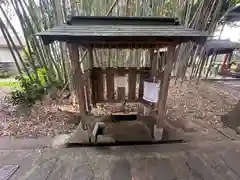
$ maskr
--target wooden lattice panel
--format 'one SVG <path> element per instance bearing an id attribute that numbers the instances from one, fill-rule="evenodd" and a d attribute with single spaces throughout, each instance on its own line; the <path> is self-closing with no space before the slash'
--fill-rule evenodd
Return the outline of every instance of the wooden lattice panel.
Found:
<path id="1" fill-rule="evenodd" d="M 143 81 L 146 79 L 150 78 L 151 74 L 150 68 L 143 68 L 139 69 L 135 68 L 108 68 L 104 69 L 100 68 L 93 68 L 92 71 L 92 98 L 94 103 L 107 102 L 114 102 L 121 101 L 125 99 L 130 102 L 134 102 L 140 100 L 142 100 L 143 94 Z M 123 87 L 118 87 L 116 81 L 117 76 L 118 77 L 122 77 L 126 78 L 126 85 Z M 136 78 L 139 77 L 141 78 Z"/>

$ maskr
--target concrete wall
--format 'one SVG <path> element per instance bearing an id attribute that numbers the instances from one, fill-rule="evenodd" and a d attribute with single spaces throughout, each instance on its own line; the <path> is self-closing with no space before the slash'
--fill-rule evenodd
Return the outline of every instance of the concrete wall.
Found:
<path id="1" fill-rule="evenodd" d="M 14 73 L 16 72 L 16 68 L 14 60 L 10 51 L 9 48 L 5 47 L 0 47 L 0 74 L 4 72 L 10 72 L 10 74 Z"/>
<path id="2" fill-rule="evenodd" d="M 4 47 L 0 47 L 0 62 L 13 62 L 14 64 L 14 60 L 9 49 L 10 48 Z"/>

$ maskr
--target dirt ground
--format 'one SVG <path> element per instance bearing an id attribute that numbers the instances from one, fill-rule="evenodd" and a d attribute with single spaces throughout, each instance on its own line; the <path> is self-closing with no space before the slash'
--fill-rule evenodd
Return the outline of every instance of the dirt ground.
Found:
<path id="1" fill-rule="evenodd" d="M 169 120 L 173 122 L 183 121 L 186 122 L 193 122 L 196 129 L 211 127 L 213 125 L 219 127 L 223 126 L 221 120 L 221 116 L 228 112 L 238 101 L 238 97 L 232 93 L 234 91 L 217 86 L 213 83 L 201 81 L 199 85 L 197 85 L 193 82 L 187 82 L 174 84 L 174 82 L 171 83 L 167 105 L 167 112 Z M 72 113 L 77 111 L 70 105 L 68 100 L 54 101 L 49 102 L 46 98 L 43 102 L 36 103 L 29 112 L 24 108 L 14 107 L 9 103 L 7 98 L 9 90 L 5 89 L 1 89 L 0 94 L 1 105 L 0 106 L 0 136 L 31 137 L 52 136 L 65 133 L 70 133 L 76 128 L 77 124 L 76 116 Z M 60 108 L 63 111 L 59 111 Z"/>
<path id="2" fill-rule="evenodd" d="M 72 132 L 76 127 L 76 117 L 73 112 L 77 111 L 69 104 L 69 100 L 61 100 L 61 102 L 56 102 L 58 101 L 46 99 L 41 102 L 38 102 L 30 109 L 26 107 L 21 107 L 13 106 L 9 101 L 9 91 L 6 89 L 0 89 L 0 98 L 1 102 L 0 109 L 0 136 L 6 136 L 27 137 L 31 137 L 54 136 L 58 134 L 67 134 Z"/>
<path id="3" fill-rule="evenodd" d="M 239 98 L 236 94 L 237 92 L 234 90 L 226 88 L 217 84 L 213 82 L 207 81 L 201 81 L 197 86 L 195 82 L 184 82 L 183 84 L 179 83 L 176 84 L 172 82 L 170 86 L 169 96 L 167 104 L 168 106 L 167 114 L 170 121 L 178 121 L 180 120 L 187 123 L 189 122 L 195 124 L 195 128 L 199 129 L 204 128 L 208 128 L 213 126 L 221 129 L 224 125 L 221 121 L 221 117 L 229 112 L 238 102 Z"/>

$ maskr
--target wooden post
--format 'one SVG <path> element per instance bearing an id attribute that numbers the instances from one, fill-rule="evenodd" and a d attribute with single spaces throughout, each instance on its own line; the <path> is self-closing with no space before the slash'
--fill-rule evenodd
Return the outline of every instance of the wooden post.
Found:
<path id="1" fill-rule="evenodd" d="M 173 61 L 175 49 L 175 46 L 173 45 L 168 47 L 167 58 L 166 67 L 164 71 L 164 76 L 162 81 L 161 81 L 159 97 L 158 108 L 158 114 L 157 127 L 160 128 L 161 126 L 161 122 L 163 122 L 166 114 L 166 104 L 168 93 L 169 86 L 171 75 L 173 65 Z"/>
<path id="2" fill-rule="evenodd" d="M 84 120 L 86 115 L 86 105 L 84 91 L 84 82 L 83 73 L 80 67 L 79 57 L 78 46 L 77 44 L 69 44 L 69 53 L 72 65 L 73 77 L 72 76 L 73 87 L 76 94 L 79 105 L 79 109 L 81 117 L 82 120 Z M 82 124 L 85 125 L 83 121 L 82 122 Z"/>
<path id="3" fill-rule="evenodd" d="M 152 77 L 155 76 L 157 69 L 157 57 L 154 57 L 154 49 L 150 49 L 150 55 L 151 69 L 151 73 Z"/>
<path id="4" fill-rule="evenodd" d="M 129 68 L 128 81 L 128 99 L 131 101 L 135 101 L 136 99 L 136 89 L 137 75 L 136 76 L 137 72 L 137 68 Z"/>
<path id="5" fill-rule="evenodd" d="M 114 100 L 114 73 L 116 69 L 114 68 L 108 67 L 106 70 L 106 77 L 107 93 L 107 100 L 111 102 L 112 101 Z"/>
<path id="6" fill-rule="evenodd" d="M 91 111 L 92 97 L 92 86 L 91 75 L 91 71 L 94 65 L 93 49 L 94 48 L 88 48 L 89 54 L 89 66 L 88 75 L 86 83 L 86 91 L 87 95 L 86 93 L 87 101 L 87 107 L 89 112 Z"/>

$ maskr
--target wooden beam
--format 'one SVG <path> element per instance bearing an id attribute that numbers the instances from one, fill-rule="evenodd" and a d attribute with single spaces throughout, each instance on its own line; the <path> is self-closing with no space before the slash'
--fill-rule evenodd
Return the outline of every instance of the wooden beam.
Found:
<path id="1" fill-rule="evenodd" d="M 134 101 L 136 100 L 136 90 L 137 74 L 137 69 L 135 68 L 129 68 L 128 81 L 128 99 Z"/>
<path id="2" fill-rule="evenodd" d="M 151 74 L 153 77 L 155 73 L 156 75 L 157 67 L 157 57 L 155 56 L 154 58 L 154 49 L 149 49 L 150 53 L 150 57 L 151 67 Z"/>
<path id="3" fill-rule="evenodd" d="M 69 49 L 69 53 L 72 65 L 72 69 L 73 73 L 72 79 L 74 91 L 76 94 L 79 105 L 79 109 L 81 117 L 87 116 L 86 115 L 86 106 L 84 88 L 84 75 L 82 69 L 80 68 L 79 55 L 78 48 L 77 44 L 70 44 L 68 45 Z M 82 119 L 84 119 L 83 117 Z"/>
<path id="4" fill-rule="evenodd" d="M 166 67 L 164 71 L 164 76 L 162 80 L 161 81 L 159 96 L 158 109 L 158 114 L 157 127 L 159 127 L 160 129 L 162 123 L 165 119 L 166 115 L 166 104 L 167 100 L 168 92 L 170 81 L 173 64 L 174 60 L 172 59 L 174 58 L 175 46 L 170 46 L 168 47 L 167 56 L 167 62 Z"/>
<path id="5" fill-rule="evenodd" d="M 107 99 L 110 101 L 114 100 L 114 73 L 116 69 L 114 68 L 109 67 L 109 68 L 106 69 L 106 77 L 107 93 Z"/>
<path id="6" fill-rule="evenodd" d="M 94 67 L 94 59 L 93 52 L 93 48 L 90 48 L 88 49 L 89 53 L 89 62 L 90 60 L 89 65 L 91 69 Z"/>

